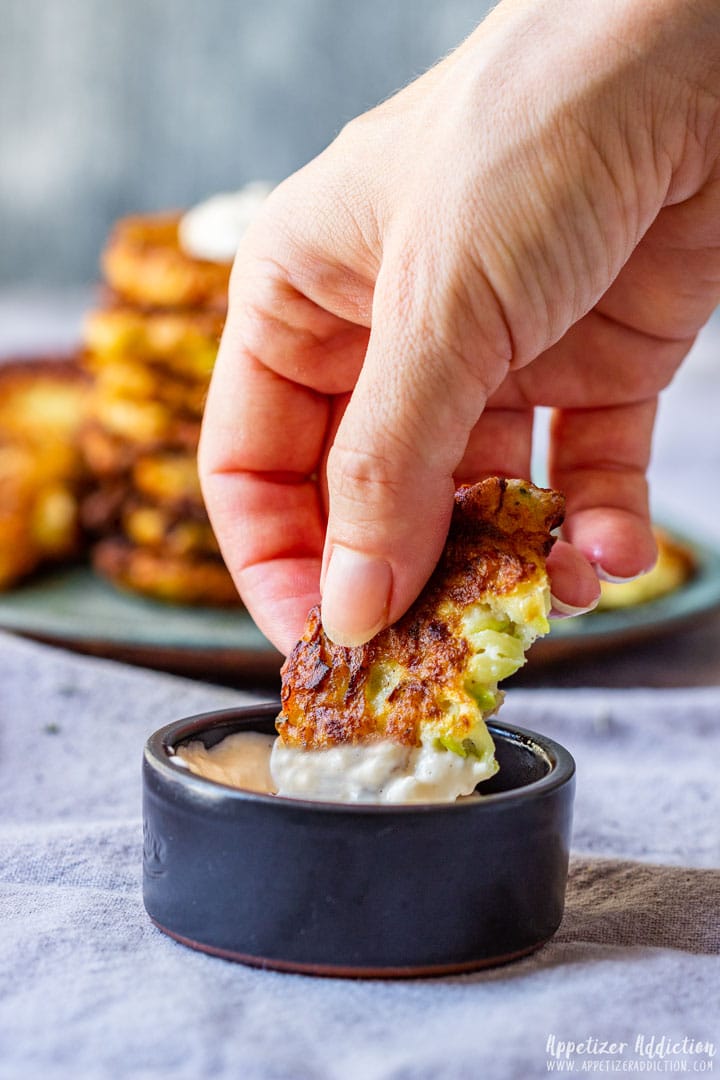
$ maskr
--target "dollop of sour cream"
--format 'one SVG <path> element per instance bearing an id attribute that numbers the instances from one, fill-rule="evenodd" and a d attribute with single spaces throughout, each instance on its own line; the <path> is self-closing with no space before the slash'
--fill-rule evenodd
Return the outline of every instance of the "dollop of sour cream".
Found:
<path id="1" fill-rule="evenodd" d="M 265 181 L 253 181 L 236 192 L 216 194 L 187 211 L 181 218 L 178 229 L 179 241 L 183 250 L 193 258 L 222 263 L 232 263 L 238 246 L 244 233 L 259 211 L 275 185 Z"/>
<path id="2" fill-rule="evenodd" d="M 235 733 L 208 749 L 198 740 L 177 748 L 174 760 L 198 775 L 236 788 L 288 797 L 331 802 L 397 804 L 451 802 L 472 794 L 477 784 L 493 775 L 498 767 L 493 759 L 464 758 L 452 752 L 429 745 L 410 747 L 384 740 L 358 745 L 335 746 L 328 749 L 304 751 L 285 746 L 281 739 L 254 733 Z"/>

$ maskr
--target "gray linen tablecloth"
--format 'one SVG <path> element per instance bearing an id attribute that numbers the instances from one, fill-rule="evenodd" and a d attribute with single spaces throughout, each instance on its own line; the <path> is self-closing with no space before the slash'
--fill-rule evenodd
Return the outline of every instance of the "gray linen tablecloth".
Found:
<path id="1" fill-rule="evenodd" d="M 578 763 L 575 839 L 565 919 L 555 939 L 533 956 L 511 965 L 471 976 L 401 982 L 324 980 L 250 969 L 185 949 L 156 930 L 145 916 L 141 896 L 140 758 L 144 739 L 157 727 L 181 715 L 245 701 L 248 695 L 100 661 L 0 635 L 0 1077 L 7 1078 L 101 1077 L 258 1078 L 265 1080 L 447 1080 L 545 1076 L 551 1061 L 646 1066 L 720 1064 L 720 872 L 720 689 L 611 691 L 510 691 L 503 719 L 548 733 L 569 747 Z M 616 1054 L 562 1051 L 560 1044 L 588 1040 L 630 1044 Z M 671 1038 L 669 1057 L 649 1058 L 646 1049 Z M 715 1045 L 697 1052 L 697 1040 Z"/>

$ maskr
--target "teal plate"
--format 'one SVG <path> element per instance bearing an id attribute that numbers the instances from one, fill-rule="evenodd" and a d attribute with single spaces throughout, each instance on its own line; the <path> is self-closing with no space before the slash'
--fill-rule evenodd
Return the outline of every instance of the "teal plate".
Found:
<path id="1" fill-rule="evenodd" d="M 264 679 L 278 675 L 282 657 L 261 633 L 245 610 L 204 608 L 167 604 L 117 590 L 95 574 L 89 567 L 79 566 L 44 575 L 0 597 L 0 627 L 39 640 L 91 654 L 206 678 L 245 676 Z"/>
<path id="2" fill-rule="evenodd" d="M 0 597 L 0 627 L 42 641 L 88 653 L 200 677 L 250 681 L 276 679 L 283 659 L 257 628 L 246 611 L 193 607 L 165 604 L 116 590 L 82 565 L 43 576 Z M 694 576 L 683 586 L 661 599 L 624 609 L 589 614 L 578 618 L 553 621 L 551 633 L 532 647 L 528 667 L 552 660 L 561 660 L 646 641 L 708 616 L 720 609 L 720 551 L 672 531 L 672 535 L 692 552 L 697 567 Z"/>
<path id="3" fill-rule="evenodd" d="M 534 644 L 529 658 L 532 663 L 571 658 L 648 641 L 674 631 L 685 625 L 695 625 L 703 618 L 708 617 L 720 610 L 720 551 L 663 525 L 663 529 L 677 542 L 687 548 L 693 557 L 695 568 L 693 576 L 682 586 L 660 598 L 625 608 L 589 613 L 579 617 L 552 621 L 551 633 Z"/>

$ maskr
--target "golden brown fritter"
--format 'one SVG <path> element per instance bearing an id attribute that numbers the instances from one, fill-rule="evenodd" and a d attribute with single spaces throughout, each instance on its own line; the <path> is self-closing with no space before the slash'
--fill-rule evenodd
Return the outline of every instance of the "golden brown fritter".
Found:
<path id="1" fill-rule="evenodd" d="M 196 455 L 180 451 L 167 451 L 159 450 L 154 453 L 140 455 L 132 466 L 132 482 L 137 491 L 146 497 L 163 505 L 178 505 L 190 507 L 204 508 L 196 460 Z"/>
<path id="2" fill-rule="evenodd" d="M 87 392 L 87 380 L 73 359 L 51 359 L 43 357 L 0 365 L 0 588 L 7 588 L 45 564 L 75 557 L 82 547 L 82 531 L 79 524 L 79 501 L 86 482 L 85 470 L 75 441 Z"/>
<path id="3" fill-rule="evenodd" d="M 179 214 L 159 214 L 155 215 L 136 215 L 122 219 L 115 225 L 102 256 L 102 264 L 106 280 L 116 293 L 133 303 L 162 307 L 176 307 L 206 305 L 222 311 L 226 310 L 230 265 L 191 258 L 180 246 L 178 235 Z"/>
<path id="4" fill-rule="evenodd" d="M 128 502 L 139 498 L 165 510 L 207 521 L 207 517 L 201 493 L 195 453 L 160 445 L 149 450 L 127 442 L 107 432 L 97 423 L 83 425 L 79 439 L 82 451 L 95 482 L 86 500 L 89 527 L 93 533 L 107 529 L 115 533 L 121 507 Z"/>
<path id="5" fill-rule="evenodd" d="M 117 394 L 109 394 L 99 388 L 92 396 L 89 407 L 92 420 L 109 435 L 128 445 L 131 453 L 151 450 L 162 445 L 167 445 L 196 450 L 199 440 L 201 422 L 199 417 L 185 414 L 157 400 L 137 400 Z"/>
<path id="6" fill-rule="evenodd" d="M 0 435 L 6 441 L 31 442 L 46 446 L 51 442 L 65 443 L 74 439 L 86 405 L 89 388 L 89 381 L 76 357 L 56 357 L 40 356 L 0 363 Z"/>
<path id="7" fill-rule="evenodd" d="M 132 498 L 126 502 L 121 511 L 120 520 L 123 533 L 134 545 L 163 551 L 174 556 L 219 556 L 218 544 L 206 514 L 178 513 L 160 505 L 144 502 L 136 498 Z"/>
<path id="8" fill-rule="evenodd" d="M 89 470 L 99 483 L 123 477 L 132 467 L 140 451 L 137 445 L 129 442 L 108 431 L 94 419 L 88 418 L 81 426 L 78 435 L 78 442 L 84 459 Z"/>
<path id="9" fill-rule="evenodd" d="M 197 445 L 195 428 L 184 426 L 175 432 L 181 436 L 177 441 L 151 441 L 147 443 L 130 441 L 108 430 L 94 419 L 83 423 L 77 436 L 82 454 L 91 473 L 101 481 L 120 479 L 149 497 L 164 501 L 189 501 L 196 505 L 202 503 L 196 461 Z"/>
<path id="10" fill-rule="evenodd" d="M 92 559 L 95 570 L 118 586 L 166 602 L 184 604 L 216 606 L 240 606 L 240 600 L 229 573 L 221 559 L 209 557 L 179 556 L 163 550 L 138 547 L 119 537 L 103 539 L 93 548 Z"/>
<path id="11" fill-rule="evenodd" d="M 177 553 L 194 551 L 198 553 L 218 555 L 218 547 L 203 502 L 168 497 L 147 499 L 124 478 L 92 483 L 82 499 L 80 516 L 83 527 L 90 536 L 99 537 L 123 533 L 137 545 L 164 546 L 167 539 L 173 535 L 173 550 Z"/>
<path id="12" fill-rule="evenodd" d="M 128 485 L 122 481 L 95 477 L 80 502 L 80 521 L 83 529 L 90 539 L 116 534 L 120 528 L 122 510 L 129 494 Z"/>
<path id="13" fill-rule="evenodd" d="M 140 361 L 144 364 L 207 385 L 213 369 L 224 320 L 223 313 L 201 309 L 191 309 L 171 311 L 147 310 L 115 303 L 93 311 L 85 318 L 84 341 L 96 367 L 119 359 Z"/>
<path id="14" fill-rule="evenodd" d="M 0 442 L 0 589 L 6 589 L 43 565 L 76 556 L 81 549 L 81 533 L 78 520 L 78 493 L 76 489 L 76 476 L 70 448 L 66 454 L 55 452 L 45 455 L 36 445 Z"/>
<path id="15" fill-rule="evenodd" d="M 653 569 L 632 581 L 623 583 L 601 582 L 601 596 L 596 610 L 600 611 L 631 607 L 658 599 L 677 589 L 691 579 L 696 569 L 695 560 L 691 551 L 682 543 L 674 539 L 663 529 L 655 526 L 654 531 L 658 549 L 658 559 Z"/>
<path id="16" fill-rule="evenodd" d="M 93 402 L 104 402 L 118 399 L 144 403 L 156 403 L 185 416 L 198 420 L 202 419 L 208 386 L 206 380 L 187 379 L 174 374 L 168 370 L 154 367 L 134 357 L 118 357 L 98 363 L 98 358 L 93 354 L 87 354 L 86 367 L 94 378 L 92 396 Z M 92 411 L 98 410 L 91 404 Z"/>
<path id="17" fill-rule="evenodd" d="M 285 745 L 306 749 L 320 749 L 382 737 L 413 747 L 429 741 L 462 755 L 486 753 L 489 737 L 483 720 L 496 711 L 503 697 L 496 684 L 524 663 L 524 651 L 539 633 L 547 633 L 550 599 L 544 561 L 554 542 L 551 531 L 561 524 L 565 501 L 559 494 L 521 481 L 493 478 L 458 490 L 448 539 L 436 569 L 420 596 L 402 618 L 363 646 L 350 649 L 332 644 L 323 632 L 318 608 L 311 610 L 303 637 L 288 657 L 282 669 L 282 710 L 276 726 Z"/>

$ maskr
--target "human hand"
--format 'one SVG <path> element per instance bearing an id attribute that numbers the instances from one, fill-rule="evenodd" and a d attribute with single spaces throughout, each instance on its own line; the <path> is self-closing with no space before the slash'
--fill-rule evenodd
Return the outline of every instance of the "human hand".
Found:
<path id="1" fill-rule="evenodd" d="M 204 495 L 222 550 L 247 606 L 266 635 L 287 652 L 301 633 L 306 613 L 321 593 L 324 627 L 337 642 L 357 645 L 405 612 L 432 571 L 447 533 L 455 485 L 490 475 L 529 477 L 533 410 L 539 404 L 554 408 L 548 480 L 567 495 L 567 522 L 549 563 L 556 609 L 589 607 L 598 595 L 596 572 L 625 579 L 645 570 L 654 559 L 645 477 L 657 400 L 720 297 L 720 81 L 716 60 L 720 37 L 720 11 L 715 0 L 503 1 L 459 49 L 395 97 L 347 126 L 325 152 L 278 188 L 240 246 L 233 271 L 229 315 L 206 407 L 200 459 Z"/>

